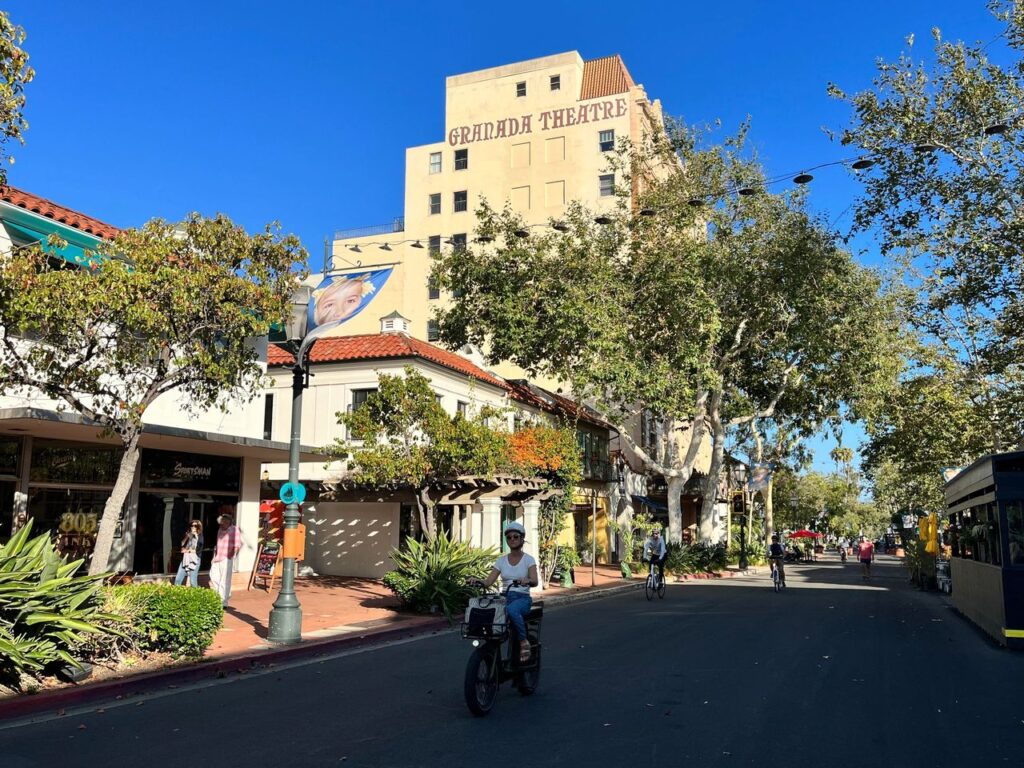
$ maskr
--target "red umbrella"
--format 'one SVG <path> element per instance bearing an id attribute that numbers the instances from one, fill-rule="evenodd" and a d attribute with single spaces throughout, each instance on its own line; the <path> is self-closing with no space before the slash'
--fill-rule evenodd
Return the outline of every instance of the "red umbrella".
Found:
<path id="1" fill-rule="evenodd" d="M 787 534 L 787 538 L 820 538 L 823 534 L 804 529 L 803 529 Z"/>

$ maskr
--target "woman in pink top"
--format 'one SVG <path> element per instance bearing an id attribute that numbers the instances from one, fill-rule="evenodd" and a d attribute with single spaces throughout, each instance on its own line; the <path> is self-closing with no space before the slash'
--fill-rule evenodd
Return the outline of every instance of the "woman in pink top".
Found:
<path id="1" fill-rule="evenodd" d="M 866 579 L 870 578 L 871 572 L 871 563 L 873 559 L 874 547 L 873 543 L 869 541 L 864 537 L 861 537 L 858 548 L 858 555 L 862 565 L 862 577 Z"/>
<path id="2" fill-rule="evenodd" d="M 217 532 L 216 541 L 210 572 L 210 585 L 221 598 L 223 606 L 227 607 L 231 592 L 231 584 L 233 569 L 233 562 L 240 549 L 241 541 L 239 530 L 233 523 L 233 517 L 229 514 L 221 514 L 218 518 L 219 528 Z"/>

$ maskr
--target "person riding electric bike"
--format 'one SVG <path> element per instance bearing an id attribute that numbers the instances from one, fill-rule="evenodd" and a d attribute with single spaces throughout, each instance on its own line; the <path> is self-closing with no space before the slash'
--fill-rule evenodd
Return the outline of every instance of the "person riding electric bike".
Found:
<path id="1" fill-rule="evenodd" d="M 505 610 L 508 620 L 514 628 L 520 644 L 520 661 L 524 663 L 530 659 L 531 649 L 526 630 L 525 617 L 529 614 L 532 604 L 530 588 L 539 584 L 536 560 L 522 550 L 525 539 L 525 527 L 517 522 L 511 522 L 506 527 L 504 534 L 510 552 L 498 559 L 486 579 L 480 582 L 484 587 L 490 587 L 500 576 L 503 586 L 507 588 Z"/>

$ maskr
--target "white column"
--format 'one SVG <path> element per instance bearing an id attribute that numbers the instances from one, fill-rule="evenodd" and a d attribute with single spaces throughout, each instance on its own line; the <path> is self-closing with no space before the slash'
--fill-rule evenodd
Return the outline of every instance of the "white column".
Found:
<path id="1" fill-rule="evenodd" d="M 470 508 L 469 515 L 471 522 L 470 526 L 471 530 L 470 542 L 472 547 L 483 548 L 483 540 L 482 536 L 483 530 L 483 515 L 481 510 L 477 504 Z"/>
<path id="2" fill-rule="evenodd" d="M 481 515 L 480 526 L 480 548 L 497 547 L 500 551 L 501 543 L 501 518 L 502 498 L 482 498 L 478 500 Z"/>
<path id="3" fill-rule="evenodd" d="M 539 558 L 539 551 L 541 543 L 539 539 L 539 516 L 540 502 L 535 500 L 526 500 L 521 503 L 523 514 L 523 523 L 526 533 L 526 543 L 525 550 L 531 553 L 534 557 Z"/>

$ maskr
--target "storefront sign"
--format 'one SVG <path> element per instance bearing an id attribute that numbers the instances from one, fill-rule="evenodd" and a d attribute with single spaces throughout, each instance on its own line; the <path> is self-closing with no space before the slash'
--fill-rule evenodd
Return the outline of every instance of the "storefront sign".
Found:
<path id="1" fill-rule="evenodd" d="M 225 492 L 238 492 L 240 485 L 240 460 L 236 458 L 145 449 L 142 454 L 140 487 L 144 488 L 201 490 Z"/>
<path id="2" fill-rule="evenodd" d="M 543 111 L 537 114 L 527 114 L 516 117 L 512 116 L 498 120 L 454 127 L 448 132 L 448 142 L 451 147 L 495 139 L 531 134 L 535 125 L 539 131 L 554 130 L 626 116 L 628 109 L 627 98 L 620 97 L 602 101 Z"/>

